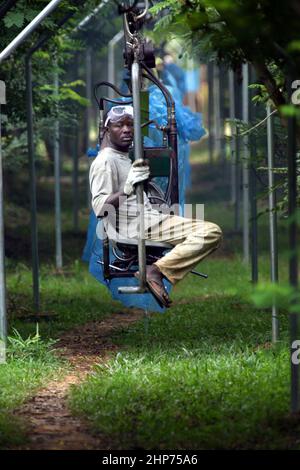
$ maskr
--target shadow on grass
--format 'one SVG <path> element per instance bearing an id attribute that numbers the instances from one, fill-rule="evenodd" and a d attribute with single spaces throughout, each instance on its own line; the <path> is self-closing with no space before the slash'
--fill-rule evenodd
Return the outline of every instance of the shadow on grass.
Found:
<path id="1" fill-rule="evenodd" d="M 236 297 L 211 295 L 200 303 L 191 298 L 189 304 L 175 306 L 171 311 L 163 315 L 158 314 L 114 335 L 114 341 L 120 345 L 121 351 L 106 366 L 98 366 L 86 383 L 73 389 L 70 404 L 76 413 L 85 415 L 97 431 L 109 433 L 123 448 L 166 449 L 259 448 L 285 448 L 295 446 L 295 442 L 286 432 L 288 419 L 288 351 L 286 344 L 287 319 L 284 314 L 280 315 L 282 342 L 275 347 L 271 345 L 271 316 L 269 312 L 255 310 L 252 306 Z M 291 428 L 296 432 L 298 422 Z"/>

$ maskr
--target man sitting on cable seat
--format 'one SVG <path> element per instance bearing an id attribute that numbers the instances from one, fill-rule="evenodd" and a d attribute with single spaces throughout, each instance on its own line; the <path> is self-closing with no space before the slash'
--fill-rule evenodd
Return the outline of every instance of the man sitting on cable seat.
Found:
<path id="1" fill-rule="evenodd" d="M 132 162 L 127 154 L 133 139 L 133 107 L 128 105 L 119 105 L 114 107 L 108 112 L 105 123 L 105 132 L 100 151 L 90 167 L 90 185 L 92 197 L 92 207 L 97 217 L 103 217 L 103 222 L 109 238 L 114 238 L 110 233 L 116 233 L 116 219 L 110 215 L 117 211 L 118 227 L 117 231 L 120 238 L 139 238 L 139 221 L 137 199 L 135 193 L 135 184 L 148 179 L 150 175 L 150 168 L 143 160 Z M 162 213 L 152 207 L 144 191 L 144 203 L 145 239 L 169 243 L 175 246 L 167 254 L 151 265 L 146 265 L 147 286 L 161 306 L 169 307 L 171 302 L 163 283 L 163 276 L 174 285 L 193 269 L 197 264 L 219 246 L 222 236 L 222 232 L 219 226 L 210 222 Z"/>

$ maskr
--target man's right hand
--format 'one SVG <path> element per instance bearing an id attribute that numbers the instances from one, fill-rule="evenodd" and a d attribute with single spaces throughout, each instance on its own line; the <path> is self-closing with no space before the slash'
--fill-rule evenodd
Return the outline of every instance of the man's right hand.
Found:
<path id="1" fill-rule="evenodd" d="M 149 166 L 145 160 L 141 159 L 134 161 L 129 171 L 124 187 L 124 193 L 128 196 L 130 196 L 134 191 L 134 185 L 148 179 L 150 175 L 150 170 Z"/>

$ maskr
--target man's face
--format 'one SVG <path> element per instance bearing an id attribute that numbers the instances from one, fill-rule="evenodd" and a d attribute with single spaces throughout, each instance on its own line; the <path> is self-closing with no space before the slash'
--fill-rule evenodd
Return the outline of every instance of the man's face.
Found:
<path id="1" fill-rule="evenodd" d="M 133 139 L 133 119 L 129 116 L 124 116 L 124 117 L 115 122 L 109 122 L 108 127 L 108 131 L 111 143 L 113 148 L 117 150 L 124 151 L 128 151 Z"/>

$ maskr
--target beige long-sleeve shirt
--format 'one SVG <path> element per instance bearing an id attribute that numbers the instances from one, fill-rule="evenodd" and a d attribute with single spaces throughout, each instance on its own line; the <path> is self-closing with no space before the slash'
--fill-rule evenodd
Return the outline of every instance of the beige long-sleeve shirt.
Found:
<path id="1" fill-rule="evenodd" d="M 103 217 L 104 224 L 109 237 L 115 239 L 116 218 L 118 213 L 118 233 L 125 238 L 136 238 L 140 233 L 139 225 L 138 208 L 136 195 L 124 196 L 121 200 L 120 207 L 116 210 L 111 204 L 109 207 L 105 204 L 108 197 L 112 194 L 123 191 L 130 167 L 132 163 L 127 153 L 120 152 L 110 147 L 106 147 L 100 151 L 91 165 L 89 175 L 92 198 L 92 207 L 97 217 Z M 166 214 L 160 214 L 158 210 L 153 209 L 145 192 L 144 193 L 144 225 L 146 231 L 150 226 L 155 228 L 161 219 L 166 217 Z"/>

